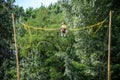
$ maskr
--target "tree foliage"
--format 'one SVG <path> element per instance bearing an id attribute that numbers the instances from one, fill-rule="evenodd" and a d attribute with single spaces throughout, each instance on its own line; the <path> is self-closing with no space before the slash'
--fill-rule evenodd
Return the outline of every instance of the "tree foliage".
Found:
<path id="1" fill-rule="evenodd" d="M 114 11 L 112 20 L 112 26 L 111 47 L 111 80 L 119 80 L 120 75 L 119 70 L 120 65 L 119 61 L 120 59 L 119 44 L 120 40 L 118 34 L 119 36 L 119 23 L 120 13 L 119 9 L 120 9 L 118 0 L 100 0 L 102 1 L 96 0 L 58 0 L 58 2 L 54 4 L 50 4 L 48 7 L 42 6 L 36 9 L 34 9 L 31 7 L 25 10 L 23 8 L 13 4 L 15 0 L 2 0 L 0 3 L 0 33 L 1 31 L 0 38 L 0 80 L 17 80 L 16 72 L 15 59 L 15 54 L 13 36 L 11 13 L 14 13 L 15 19 L 15 23 L 17 30 L 17 40 L 19 53 L 20 67 L 20 75 L 21 80 L 107 80 L 107 51 L 108 53 L 107 45 L 108 31 L 109 13 L 110 9 Z M 96 28 L 92 28 L 84 30 L 72 31 L 69 29 L 77 28 L 83 28 L 90 25 L 95 24 L 105 19 L 106 21 L 99 30 L 95 34 Z M 66 22 L 69 30 L 66 37 L 60 37 L 60 27 L 62 21 Z M 29 27 L 44 28 L 56 28 L 56 30 L 49 31 L 29 28 Z M 21 24 L 23 23 L 29 26 L 25 27 Z"/>

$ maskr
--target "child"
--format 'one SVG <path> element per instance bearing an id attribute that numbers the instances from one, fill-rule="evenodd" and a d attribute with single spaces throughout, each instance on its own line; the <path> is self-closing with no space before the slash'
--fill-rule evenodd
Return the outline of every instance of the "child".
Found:
<path id="1" fill-rule="evenodd" d="M 67 27 L 65 23 L 66 22 L 62 22 L 61 31 L 61 36 L 64 36 L 65 37 L 67 33 Z"/>

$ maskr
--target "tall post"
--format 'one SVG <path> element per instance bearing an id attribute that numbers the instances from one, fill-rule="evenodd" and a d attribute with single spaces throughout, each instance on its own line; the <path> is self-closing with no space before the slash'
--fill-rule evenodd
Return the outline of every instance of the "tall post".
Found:
<path id="1" fill-rule="evenodd" d="M 111 30 L 112 18 L 112 11 L 110 11 L 109 16 L 109 32 L 108 36 L 109 34 L 108 39 L 108 80 L 112 79 L 109 77 L 111 77 L 110 74 L 110 52 L 111 48 L 110 50 L 111 42 Z"/>
<path id="2" fill-rule="evenodd" d="M 18 52 L 17 44 L 16 35 L 16 29 L 14 23 L 14 14 L 12 12 L 12 22 L 14 34 L 14 39 L 15 45 L 16 57 L 16 61 L 17 73 L 17 80 L 20 80 L 20 76 L 19 65 Z"/>

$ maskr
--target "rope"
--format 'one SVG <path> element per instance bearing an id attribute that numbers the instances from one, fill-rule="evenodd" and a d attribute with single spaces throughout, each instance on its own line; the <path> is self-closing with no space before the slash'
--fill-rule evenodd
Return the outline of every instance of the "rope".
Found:
<path id="1" fill-rule="evenodd" d="M 29 29 L 40 30 L 50 31 L 55 30 L 59 30 L 59 28 L 42 28 L 34 27 L 27 25 L 23 23 L 22 24 L 27 31 L 28 27 Z M 102 21 L 97 23 L 90 26 L 85 27 L 81 28 L 68 29 L 74 31 L 80 30 L 89 29 L 95 27 L 96 27 L 101 24 L 101 26 L 103 26 L 102 25 L 106 20 L 106 19 Z M 100 29 L 96 30 L 98 31 Z M 102 27 L 98 27 L 99 28 L 100 28 Z"/>
<path id="2" fill-rule="evenodd" d="M 94 24 L 93 25 L 81 28 L 71 29 L 69 30 L 74 30 L 75 31 L 80 30 L 89 29 L 95 27 L 99 27 L 97 26 L 101 24 L 102 27 L 102 25 L 106 20 L 106 19 L 98 23 Z"/>
<path id="3" fill-rule="evenodd" d="M 29 26 L 23 23 L 22 24 L 26 30 L 27 29 L 30 28 L 36 30 L 47 30 L 48 31 L 53 30 L 57 30 L 59 28 L 49 28 L 51 29 L 45 28 L 41 28 Z"/>
<path id="4" fill-rule="evenodd" d="M 22 23 L 21 24 L 23 25 L 24 29 L 26 29 L 27 30 L 29 35 L 30 35 L 30 39 L 29 43 L 28 48 L 31 46 L 32 40 L 32 36 L 31 29 L 36 30 L 43 30 L 48 31 L 59 30 L 61 28 L 42 28 L 30 26 L 26 24 Z M 69 30 L 73 31 L 84 30 L 89 29 L 92 30 L 95 26 L 97 29 L 94 33 L 94 35 L 99 31 L 103 24 L 106 20 L 105 18 L 103 21 L 97 23 L 86 27 L 80 28 L 68 29 Z"/>

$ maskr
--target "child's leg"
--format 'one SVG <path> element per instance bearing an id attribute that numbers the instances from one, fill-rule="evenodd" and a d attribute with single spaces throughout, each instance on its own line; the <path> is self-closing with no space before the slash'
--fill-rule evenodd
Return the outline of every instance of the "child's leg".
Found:
<path id="1" fill-rule="evenodd" d="M 61 36 L 63 36 L 63 33 L 61 31 Z"/>
<path id="2" fill-rule="evenodd" d="M 67 34 L 67 30 L 65 30 L 64 34 L 64 38 Z"/>

